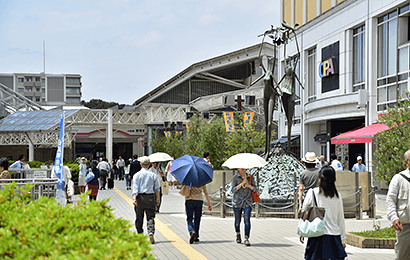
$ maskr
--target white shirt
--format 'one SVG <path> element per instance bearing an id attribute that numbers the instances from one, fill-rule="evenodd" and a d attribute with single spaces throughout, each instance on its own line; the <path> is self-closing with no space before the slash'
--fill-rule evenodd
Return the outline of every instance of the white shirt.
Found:
<path id="1" fill-rule="evenodd" d="M 315 187 L 317 188 L 309 189 L 305 198 L 302 209 L 306 210 L 308 206 L 314 206 L 313 197 L 312 192 L 316 192 L 315 193 L 317 204 L 317 206 L 326 208 L 325 218 L 326 216 L 324 235 L 340 235 L 343 244 L 345 244 L 346 235 L 345 234 L 345 223 L 343 205 L 342 197 L 340 193 L 338 193 L 339 197 L 334 196 L 333 198 L 325 197 L 323 192 L 319 194 L 319 187 Z"/>
<path id="2" fill-rule="evenodd" d="M 392 222 L 393 222 L 400 217 L 402 224 L 406 224 L 410 223 L 410 204 L 409 197 L 410 183 L 404 178 L 399 174 L 395 174 L 392 179 L 390 183 L 388 191 L 386 200 L 387 218 Z M 410 178 L 410 174 L 409 169 L 399 172 Z"/>
<path id="3" fill-rule="evenodd" d="M 340 162 L 336 159 L 334 159 L 331 164 L 330 166 L 334 168 L 335 171 L 342 171 L 343 169 L 343 168 Z"/>
<path id="4" fill-rule="evenodd" d="M 111 168 L 109 164 L 107 163 L 109 162 L 103 161 L 102 161 L 98 163 L 97 167 L 100 171 L 102 170 L 106 170 L 108 173 L 111 169 Z"/>
<path id="5" fill-rule="evenodd" d="M 125 162 L 124 159 L 120 159 L 118 160 L 117 161 L 117 167 L 119 168 L 120 167 L 124 167 L 125 166 Z"/>

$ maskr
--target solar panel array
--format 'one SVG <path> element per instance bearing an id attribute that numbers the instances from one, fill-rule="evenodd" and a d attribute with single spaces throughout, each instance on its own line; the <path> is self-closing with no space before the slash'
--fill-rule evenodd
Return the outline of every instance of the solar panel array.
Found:
<path id="1" fill-rule="evenodd" d="M 46 111 L 35 111 L 17 112 L 10 115 L 0 121 L 0 131 L 20 132 L 31 131 L 37 131 L 52 130 L 59 125 L 61 118 L 64 112 L 66 118 L 79 110 L 48 110 Z"/>

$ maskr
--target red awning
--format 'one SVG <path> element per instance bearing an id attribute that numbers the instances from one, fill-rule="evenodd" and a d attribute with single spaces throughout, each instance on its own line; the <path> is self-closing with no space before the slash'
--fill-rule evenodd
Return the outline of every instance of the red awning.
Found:
<path id="1" fill-rule="evenodd" d="M 375 123 L 374 124 L 352 131 L 347 132 L 339 135 L 335 137 L 331 138 L 331 144 L 342 144 L 363 143 L 372 143 L 372 138 L 379 132 L 389 129 L 389 127 L 383 124 Z"/>

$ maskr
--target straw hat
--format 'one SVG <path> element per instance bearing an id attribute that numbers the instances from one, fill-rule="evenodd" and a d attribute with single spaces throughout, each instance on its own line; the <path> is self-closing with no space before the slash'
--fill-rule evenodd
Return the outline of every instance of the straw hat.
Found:
<path id="1" fill-rule="evenodd" d="M 307 152 L 305 155 L 304 159 L 303 157 L 302 160 L 303 162 L 311 164 L 316 164 L 320 161 L 316 158 L 316 154 L 313 152 Z"/>

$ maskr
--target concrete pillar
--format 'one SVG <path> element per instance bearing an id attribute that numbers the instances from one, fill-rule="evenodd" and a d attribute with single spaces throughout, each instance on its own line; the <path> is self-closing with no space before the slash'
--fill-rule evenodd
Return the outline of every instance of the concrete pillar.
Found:
<path id="1" fill-rule="evenodd" d="M 107 120 L 108 120 L 107 124 L 106 133 L 106 158 L 107 158 L 109 163 L 111 163 L 113 158 L 112 159 L 113 153 L 113 133 L 112 114 L 112 110 L 110 109 L 108 109 L 108 115 Z"/>
<path id="2" fill-rule="evenodd" d="M 30 139 L 28 139 L 29 143 L 29 155 L 28 157 L 29 161 L 34 161 L 34 146 Z"/>

